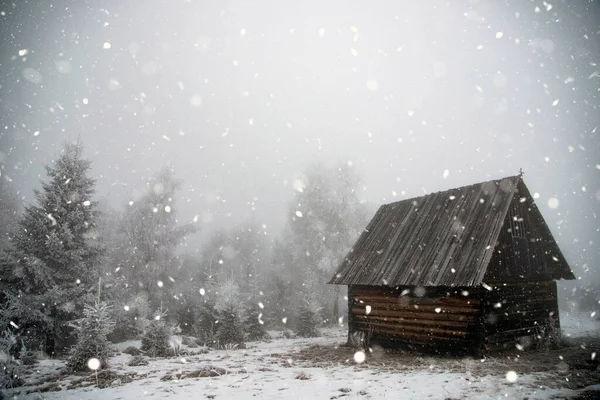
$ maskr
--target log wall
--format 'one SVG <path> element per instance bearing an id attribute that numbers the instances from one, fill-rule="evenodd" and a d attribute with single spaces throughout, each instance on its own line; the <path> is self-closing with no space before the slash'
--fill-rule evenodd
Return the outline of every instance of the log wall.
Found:
<path id="1" fill-rule="evenodd" d="M 547 340 L 552 341 L 560 331 L 559 315 L 556 288 L 556 282 L 551 281 L 543 282 L 503 283 L 488 283 L 488 289 L 482 293 L 482 309 L 484 317 L 485 347 L 488 350 L 507 348 L 513 349 L 517 346 L 525 348 Z"/>
<path id="2" fill-rule="evenodd" d="M 426 288 L 404 287 L 394 288 L 367 286 L 349 286 L 348 296 L 349 306 L 349 334 L 359 331 L 372 333 L 371 340 L 386 345 L 406 345 L 424 350 L 454 350 L 471 352 L 475 349 L 481 347 L 481 312 L 480 290 L 476 288 Z"/>
<path id="3" fill-rule="evenodd" d="M 560 328 L 555 281 L 521 283 L 488 283 L 480 288 L 462 288 L 430 287 L 426 288 L 404 287 L 394 288 L 367 286 L 349 286 L 348 295 L 349 323 L 349 341 L 355 332 L 363 332 L 371 335 L 371 340 L 386 346 L 404 346 L 427 351 L 455 351 L 477 355 L 501 349 L 528 348 L 554 339 Z"/>

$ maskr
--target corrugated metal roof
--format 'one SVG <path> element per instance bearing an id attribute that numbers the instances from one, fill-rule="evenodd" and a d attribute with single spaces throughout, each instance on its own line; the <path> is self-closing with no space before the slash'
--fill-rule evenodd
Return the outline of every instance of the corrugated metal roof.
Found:
<path id="1" fill-rule="evenodd" d="M 329 283 L 346 285 L 431 286 L 475 286 L 481 283 L 494 249 L 507 212 L 521 176 L 513 176 L 405 200 L 381 206 Z"/>

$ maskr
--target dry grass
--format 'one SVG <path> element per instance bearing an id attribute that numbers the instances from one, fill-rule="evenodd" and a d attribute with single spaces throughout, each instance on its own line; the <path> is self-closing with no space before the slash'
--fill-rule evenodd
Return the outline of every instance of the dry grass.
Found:
<path id="1" fill-rule="evenodd" d="M 210 366 L 207 366 L 197 370 L 184 372 L 173 374 L 167 374 L 161 378 L 162 381 L 177 380 L 193 378 L 216 377 L 230 373 L 228 371 L 222 368 Z"/>
<path id="2" fill-rule="evenodd" d="M 139 379 L 146 377 L 146 375 L 139 375 L 135 373 L 123 374 L 119 374 L 109 369 L 98 371 L 97 376 L 96 373 L 89 374 L 82 378 L 74 380 L 67 388 L 67 390 L 83 387 L 92 386 L 96 386 L 101 389 L 113 386 L 132 382 Z"/>
<path id="3" fill-rule="evenodd" d="M 375 346 L 366 351 L 365 363 L 357 364 L 354 360 L 354 355 L 357 349 L 346 345 L 336 346 L 313 345 L 295 353 L 272 355 L 282 360 L 292 359 L 294 365 L 301 365 L 324 368 L 340 365 L 352 366 L 356 368 L 367 368 L 383 371 L 409 371 L 428 370 L 432 372 L 453 372 L 465 374 L 476 379 L 488 375 L 504 376 L 508 371 L 514 371 L 519 375 L 537 374 L 535 384 L 548 387 L 577 389 L 600 382 L 600 367 L 598 361 L 600 357 L 600 336 L 572 340 L 566 346 L 556 349 L 540 351 L 531 350 L 529 351 L 509 350 L 481 360 L 470 357 L 432 356 L 398 349 L 385 349 Z M 595 360 L 590 359 L 593 352 L 597 354 Z"/>

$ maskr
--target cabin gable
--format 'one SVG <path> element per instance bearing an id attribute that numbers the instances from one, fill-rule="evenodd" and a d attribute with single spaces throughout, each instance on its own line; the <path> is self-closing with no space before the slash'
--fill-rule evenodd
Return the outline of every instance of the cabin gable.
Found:
<path id="1" fill-rule="evenodd" d="M 541 214 L 525 185 L 521 181 L 509 207 L 492 256 L 483 280 L 485 282 L 517 282 L 548 281 L 556 279 L 575 279 L 565 259 Z"/>

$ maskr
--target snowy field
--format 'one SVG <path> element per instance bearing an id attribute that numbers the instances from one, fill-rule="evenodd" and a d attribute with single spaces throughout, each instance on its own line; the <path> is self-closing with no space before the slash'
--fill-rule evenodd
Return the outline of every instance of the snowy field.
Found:
<path id="1" fill-rule="evenodd" d="M 569 347 L 545 352 L 510 352 L 484 359 L 422 356 L 405 352 L 376 349 L 360 364 L 355 361 L 356 350 L 344 346 L 346 329 L 322 329 L 322 337 L 307 339 L 286 339 L 278 332 L 272 332 L 272 341 L 249 343 L 246 350 L 210 350 L 206 353 L 159 359 L 150 359 L 146 366 L 127 366 L 132 356 L 119 352 L 131 345 L 140 346 L 138 341 L 116 344 L 116 355 L 111 359 L 109 372 L 71 376 L 60 375 L 64 362 L 59 360 L 43 360 L 29 371 L 27 386 L 6 393 L 8 398 L 25 399 L 190 399 L 396 399 L 400 398 L 413 399 L 557 399 L 574 397 L 584 388 L 600 390 L 600 386 L 590 386 L 600 382 L 597 359 L 592 363 L 592 353 L 599 350 L 600 336 L 600 321 L 588 313 L 562 313 L 561 322 Z M 186 349 L 190 352 L 200 352 L 200 348 Z"/>

